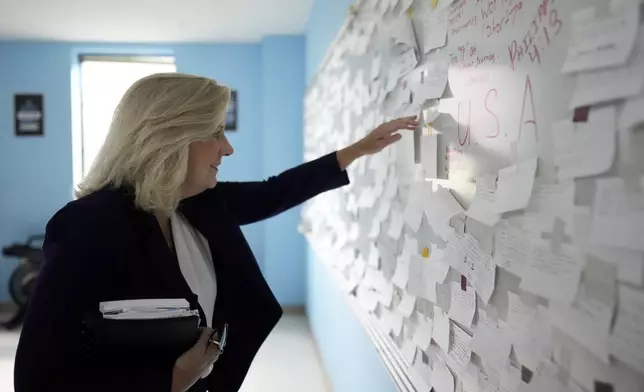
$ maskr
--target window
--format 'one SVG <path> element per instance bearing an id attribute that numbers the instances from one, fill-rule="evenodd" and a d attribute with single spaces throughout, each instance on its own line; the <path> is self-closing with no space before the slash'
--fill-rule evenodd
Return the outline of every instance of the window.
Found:
<path id="1" fill-rule="evenodd" d="M 176 72 L 176 66 L 173 57 L 137 57 L 125 56 L 119 57 L 109 56 L 81 56 L 80 60 L 81 120 L 81 137 L 80 144 L 81 152 L 74 154 L 75 158 L 81 162 L 74 162 L 80 169 L 81 178 L 75 178 L 76 184 L 86 176 L 107 135 L 114 111 L 120 100 L 126 91 L 134 82 L 148 75 L 157 73 Z"/>

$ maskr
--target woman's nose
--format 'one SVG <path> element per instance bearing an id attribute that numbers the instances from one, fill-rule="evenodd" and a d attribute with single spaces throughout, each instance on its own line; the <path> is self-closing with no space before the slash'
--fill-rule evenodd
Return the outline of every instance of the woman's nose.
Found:
<path id="1" fill-rule="evenodd" d="M 233 154 L 234 153 L 234 149 L 226 137 L 225 141 L 224 150 L 223 148 L 224 156 L 229 156 Z"/>

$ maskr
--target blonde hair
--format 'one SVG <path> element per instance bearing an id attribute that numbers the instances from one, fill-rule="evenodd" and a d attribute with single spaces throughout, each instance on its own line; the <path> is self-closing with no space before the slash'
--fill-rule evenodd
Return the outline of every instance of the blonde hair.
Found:
<path id="1" fill-rule="evenodd" d="M 137 81 L 125 93 L 115 111 L 109 132 L 88 174 L 78 187 L 77 196 L 82 197 L 109 186 L 131 186 L 135 193 L 135 206 L 149 212 L 173 212 L 177 207 L 181 197 L 181 188 L 187 176 L 189 145 L 195 141 L 212 139 L 222 133 L 230 94 L 229 89 L 208 78 L 178 73 L 162 73 L 151 75 Z"/>

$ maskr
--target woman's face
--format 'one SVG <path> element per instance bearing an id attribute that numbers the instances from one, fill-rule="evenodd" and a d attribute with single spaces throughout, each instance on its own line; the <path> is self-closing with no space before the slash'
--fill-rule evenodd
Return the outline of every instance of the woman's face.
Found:
<path id="1" fill-rule="evenodd" d="M 187 177 L 182 190 L 184 198 L 193 196 L 202 192 L 207 189 L 213 188 L 217 183 L 218 168 L 221 163 L 224 156 L 228 156 L 232 154 L 234 150 L 228 141 L 222 129 L 217 137 L 211 140 L 194 142 L 189 146 L 188 171 Z"/>

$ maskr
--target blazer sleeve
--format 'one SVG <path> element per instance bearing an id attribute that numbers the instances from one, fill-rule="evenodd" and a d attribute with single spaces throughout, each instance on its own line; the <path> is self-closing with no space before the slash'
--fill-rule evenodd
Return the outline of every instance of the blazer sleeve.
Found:
<path id="1" fill-rule="evenodd" d="M 340 169 L 336 153 L 333 152 L 315 160 L 303 164 L 283 172 L 264 181 L 254 182 L 221 182 L 215 189 L 222 194 L 230 210 L 240 224 L 248 224 L 269 218 L 296 206 L 321 193 L 349 184 L 349 179 L 346 171 Z"/>
<path id="2" fill-rule="evenodd" d="M 43 249 L 45 261 L 38 279 L 35 291 L 31 299 L 19 341 L 14 368 L 14 384 L 16 392 L 49 391 L 99 391 L 138 390 L 171 391 L 172 365 L 165 369 L 149 369 L 144 365 L 135 369 L 127 369 L 116 364 L 101 368 L 88 366 L 83 363 L 82 319 L 86 311 L 98 305 L 101 290 L 107 286 L 117 270 L 119 257 L 125 246 L 118 229 L 106 218 L 97 217 L 95 211 L 75 211 L 71 214 L 63 208 L 47 225 Z"/>

